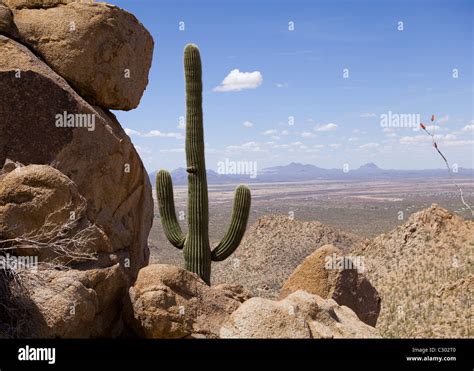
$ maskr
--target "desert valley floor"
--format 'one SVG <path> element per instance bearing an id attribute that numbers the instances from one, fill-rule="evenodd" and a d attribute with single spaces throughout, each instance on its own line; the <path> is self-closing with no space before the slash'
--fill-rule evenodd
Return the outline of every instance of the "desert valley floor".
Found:
<path id="1" fill-rule="evenodd" d="M 390 231 L 398 225 L 404 224 L 411 214 L 428 207 L 435 203 L 467 219 L 472 219 L 470 211 L 462 204 L 460 197 L 451 179 L 421 179 L 374 181 L 317 181 L 293 183 L 281 183 L 251 184 L 252 204 L 249 227 L 260 217 L 271 214 L 285 215 L 296 220 L 307 221 L 316 220 L 326 225 L 367 238 L 371 238 Z M 214 246 L 222 237 L 229 223 L 235 185 L 209 185 L 210 240 Z M 169 244 L 162 230 L 157 207 L 155 203 L 155 218 L 149 240 L 152 262 L 182 264 L 181 252 Z M 174 187 L 177 214 L 186 212 L 187 186 Z M 474 204 L 474 179 L 457 179 L 467 203 Z M 182 220 L 182 227 L 186 230 L 186 221 Z"/>

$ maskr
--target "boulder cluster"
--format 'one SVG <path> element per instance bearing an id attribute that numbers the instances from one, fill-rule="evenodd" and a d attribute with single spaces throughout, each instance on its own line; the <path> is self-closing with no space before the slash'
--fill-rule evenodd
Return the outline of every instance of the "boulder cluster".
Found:
<path id="1" fill-rule="evenodd" d="M 29 320 L 24 333 L 11 336 L 66 337 L 112 336 L 121 333 L 122 301 L 141 268 L 148 264 L 149 251 L 147 241 L 153 218 L 153 200 L 149 179 L 141 160 L 130 140 L 110 109 L 129 110 L 137 107 L 147 85 L 154 44 L 153 38 L 141 23 L 131 14 L 117 7 L 103 3 L 82 3 L 64 0 L 0 0 L 0 134 L 0 247 L 15 257 L 37 257 L 34 270 L 23 270 L 20 277 L 11 282 L 21 282 L 22 290 L 28 293 L 26 316 L 37 320 Z M 21 331 L 19 324 L 12 332 Z"/>

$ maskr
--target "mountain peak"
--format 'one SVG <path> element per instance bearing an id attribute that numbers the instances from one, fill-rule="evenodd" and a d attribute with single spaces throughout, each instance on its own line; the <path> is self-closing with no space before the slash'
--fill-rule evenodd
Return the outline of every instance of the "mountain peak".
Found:
<path id="1" fill-rule="evenodd" d="M 380 169 L 375 163 L 371 162 L 365 164 L 360 166 L 359 169 L 362 170 L 380 170 Z"/>

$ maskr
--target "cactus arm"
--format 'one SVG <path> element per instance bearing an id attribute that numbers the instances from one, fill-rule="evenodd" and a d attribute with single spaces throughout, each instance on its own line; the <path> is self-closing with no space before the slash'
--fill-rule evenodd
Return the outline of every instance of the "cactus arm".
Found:
<path id="1" fill-rule="evenodd" d="M 174 198 L 171 175 L 166 170 L 160 170 L 156 177 L 156 188 L 159 210 L 165 235 L 172 245 L 182 250 L 185 241 L 185 237 L 177 220 L 175 211 Z"/>
<path id="2" fill-rule="evenodd" d="M 246 229 L 251 203 L 251 194 L 249 188 L 241 184 L 236 190 L 234 200 L 233 211 L 231 219 L 231 223 L 227 232 L 222 240 L 212 252 L 211 257 L 212 261 L 220 261 L 224 260 L 232 254 L 240 244 Z"/>

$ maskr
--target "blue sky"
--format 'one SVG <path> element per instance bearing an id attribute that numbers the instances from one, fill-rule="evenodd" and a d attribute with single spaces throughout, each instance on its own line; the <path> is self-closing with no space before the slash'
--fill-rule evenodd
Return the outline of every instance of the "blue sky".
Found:
<path id="1" fill-rule="evenodd" d="M 473 1 L 446 1 L 203 1 L 111 0 L 114 4 L 131 12 L 148 28 L 155 40 L 155 49 L 149 84 L 139 107 L 131 112 L 115 112 L 131 137 L 149 171 L 162 168 L 173 169 L 185 165 L 184 130 L 179 127 L 179 117 L 184 115 L 185 103 L 182 55 L 185 44 L 191 41 L 199 46 L 203 64 L 204 110 L 207 168 L 216 169 L 218 162 L 226 158 L 236 161 L 257 161 L 259 168 L 296 162 L 308 163 L 327 168 L 357 167 L 368 162 L 374 162 L 383 168 L 415 169 L 420 168 L 441 168 L 445 165 L 433 149 L 428 135 L 413 128 L 396 127 L 395 115 L 413 115 L 412 125 L 418 126 L 416 114 L 427 125 L 432 112 L 437 118 L 435 132 L 438 143 L 450 162 L 465 167 L 473 167 L 474 157 L 473 70 Z M 391 111 L 390 127 L 381 127 L 382 116 Z M 185 30 L 179 31 L 180 22 L 184 22 Z M 295 28 L 289 31 L 291 21 Z"/>

